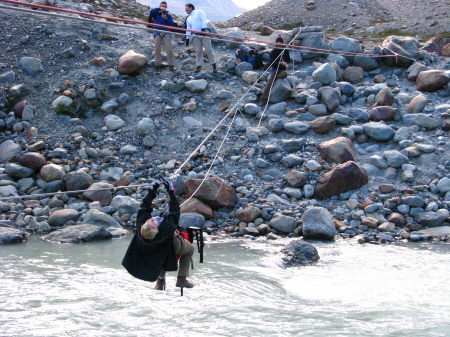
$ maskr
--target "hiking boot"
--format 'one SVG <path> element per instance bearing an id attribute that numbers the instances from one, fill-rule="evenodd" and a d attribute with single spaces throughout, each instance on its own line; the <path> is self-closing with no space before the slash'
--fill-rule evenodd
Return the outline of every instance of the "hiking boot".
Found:
<path id="1" fill-rule="evenodd" d="M 262 106 L 266 105 L 267 104 L 267 100 L 263 99 L 260 98 L 257 104 L 257 105 Z"/>
<path id="2" fill-rule="evenodd" d="M 193 72 L 198 73 L 200 72 L 202 67 L 201 66 L 197 66 L 196 70 Z"/>
<path id="3" fill-rule="evenodd" d="M 161 73 L 161 70 L 162 66 L 155 66 L 156 70 L 156 73 L 159 74 Z"/>
<path id="4" fill-rule="evenodd" d="M 165 278 L 161 279 L 158 277 L 155 287 L 156 290 L 164 290 L 166 289 L 166 285 Z"/>
<path id="5" fill-rule="evenodd" d="M 217 68 L 216 64 L 212 64 L 213 69 L 213 73 L 217 73 L 218 71 L 217 72 Z"/>
<path id="6" fill-rule="evenodd" d="M 176 70 L 174 66 L 172 65 L 170 66 L 169 67 L 170 72 L 171 71 L 175 71 Z"/>
<path id="7" fill-rule="evenodd" d="M 185 288 L 193 288 L 194 286 L 194 284 L 186 279 L 186 277 L 177 277 L 177 280 L 176 287 Z"/>

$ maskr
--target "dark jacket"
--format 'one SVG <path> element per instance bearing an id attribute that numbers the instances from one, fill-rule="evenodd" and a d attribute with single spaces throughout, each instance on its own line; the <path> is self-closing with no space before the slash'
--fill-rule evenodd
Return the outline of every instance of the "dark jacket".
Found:
<path id="1" fill-rule="evenodd" d="M 131 242 L 123 259 L 122 264 L 131 275 L 139 279 L 152 282 L 156 280 L 161 270 L 174 271 L 178 270 L 178 264 L 174 249 L 173 243 L 174 233 L 178 225 L 180 214 L 180 209 L 178 201 L 174 195 L 171 195 L 169 203 L 169 211 L 165 216 L 163 221 L 159 226 L 157 235 L 152 240 L 148 240 L 142 237 L 140 228 L 147 220 L 151 218 L 152 208 L 152 202 L 156 195 L 153 190 L 149 190 L 148 194 L 141 204 L 137 215 L 136 226 L 136 232 Z"/>
<path id="2" fill-rule="evenodd" d="M 288 63 L 292 60 L 290 58 L 289 50 L 285 49 L 275 48 L 271 51 L 270 56 L 270 64 L 272 64 L 272 69 L 280 71 L 282 70 L 286 70 L 285 66 L 281 64 L 279 64 L 282 60 Z M 277 57 L 282 53 L 283 51 L 283 55 L 281 57 Z"/>
<path id="3" fill-rule="evenodd" d="M 151 10 L 149 15 L 149 19 L 152 18 L 154 23 L 159 25 L 170 26 L 170 27 L 175 26 L 175 24 L 171 15 L 167 12 L 166 16 L 168 16 L 166 20 L 163 19 L 160 8 L 155 8 Z M 155 27 L 155 29 L 169 31 L 168 27 L 167 29 L 162 27 L 161 27 Z M 155 32 L 155 36 L 160 34 L 160 32 Z"/>

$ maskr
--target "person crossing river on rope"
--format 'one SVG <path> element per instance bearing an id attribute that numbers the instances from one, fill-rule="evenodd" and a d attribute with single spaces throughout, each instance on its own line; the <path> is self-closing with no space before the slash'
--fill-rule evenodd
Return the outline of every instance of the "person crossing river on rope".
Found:
<path id="1" fill-rule="evenodd" d="M 165 278 L 166 271 L 178 271 L 176 287 L 185 288 L 191 288 L 195 285 L 187 279 L 194 251 L 194 247 L 191 243 L 178 233 L 177 228 L 180 216 L 180 206 L 176 197 L 172 181 L 168 179 L 163 179 L 163 183 L 169 195 L 169 211 L 162 217 L 152 217 L 152 203 L 156 196 L 156 193 L 160 185 L 158 182 L 154 182 L 142 202 L 138 211 L 136 223 L 136 231 L 123 259 L 122 264 L 131 275 L 139 279 L 152 282 L 156 281 L 155 290 L 165 290 L 166 283 Z M 180 265 L 178 270 L 177 260 L 177 256 L 180 257 Z"/>

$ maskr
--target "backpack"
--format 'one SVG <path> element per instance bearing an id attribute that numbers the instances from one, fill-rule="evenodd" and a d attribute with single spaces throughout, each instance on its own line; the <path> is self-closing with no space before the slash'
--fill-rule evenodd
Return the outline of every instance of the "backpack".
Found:
<path id="1" fill-rule="evenodd" d="M 235 53 L 236 58 L 243 62 L 247 62 L 253 65 L 253 69 L 258 69 L 262 67 L 263 65 L 262 57 L 254 47 L 250 47 L 243 44 L 241 44 L 238 48 Z"/>

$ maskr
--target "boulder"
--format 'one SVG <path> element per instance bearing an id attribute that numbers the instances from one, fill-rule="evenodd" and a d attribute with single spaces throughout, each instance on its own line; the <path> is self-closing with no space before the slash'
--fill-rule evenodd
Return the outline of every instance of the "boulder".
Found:
<path id="1" fill-rule="evenodd" d="M 43 68 L 43 64 L 41 59 L 33 57 L 22 57 L 19 61 L 19 66 L 28 74 L 34 76 L 40 73 L 44 70 Z"/>
<path id="2" fill-rule="evenodd" d="M 26 178 L 31 176 L 35 173 L 34 170 L 14 163 L 9 163 L 5 166 L 5 170 L 4 172 L 9 176 L 15 179 L 19 179 Z"/>
<path id="3" fill-rule="evenodd" d="M 281 215 L 275 216 L 270 220 L 269 226 L 280 232 L 286 233 L 290 233 L 294 232 L 294 231 L 297 226 L 297 221 L 293 217 L 279 214 Z"/>
<path id="4" fill-rule="evenodd" d="M 313 50 L 321 49 L 328 50 L 328 45 L 326 41 L 321 37 L 317 35 L 309 35 L 311 36 L 307 36 L 301 41 L 300 46 L 305 47 L 302 50 L 306 49 L 311 48 L 312 52 L 305 51 L 301 53 L 303 59 L 307 60 L 308 59 L 313 59 L 323 54 L 318 54 L 318 52 Z"/>
<path id="5" fill-rule="evenodd" d="M 118 69 L 119 73 L 123 74 L 134 75 L 138 74 L 141 69 L 148 63 L 148 59 L 145 55 L 137 53 L 133 50 L 129 50 L 119 58 Z"/>
<path id="6" fill-rule="evenodd" d="M 418 95 L 414 97 L 407 106 L 406 109 L 408 113 L 414 113 L 412 114 L 419 113 L 420 113 L 428 103 L 428 99 L 423 95 Z"/>
<path id="7" fill-rule="evenodd" d="M 319 82 L 324 85 L 328 85 L 335 81 L 336 81 L 336 72 L 334 68 L 331 63 L 324 63 L 312 73 L 312 79 L 315 81 Z"/>
<path id="8" fill-rule="evenodd" d="M 286 174 L 284 178 L 286 181 L 290 186 L 295 188 L 302 187 L 307 183 L 308 179 L 308 174 L 304 172 L 293 170 L 290 171 L 290 172 Z"/>
<path id="9" fill-rule="evenodd" d="M 195 192 L 202 182 L 202 179 L 188 179 L 185 181 L 184 188 L 187 197 L 189 197 L 195 193 L 195 197 L 204 202 L 213 208 L 229 207 L 233 207 L 236 202 L 237 197 L 236 192 L 233 187 L 230 186 L 228 182 L 218 177 L 208 177 L 204 182 L 200 188 L 197 192 Z"/>
<path id="10" fill-rule="evenodd" d="M 428 70 L 426 71 L 422 71 L 418 76 L 416 80 L 417 89 L 421 91 L 429 92 L 438 90 L 444 87 L 450 80 L 450 76 L 445 72 L 441 70 Z"/>
<path id="11" fill-rule="evenodd" d="M 258 81 L 259 77 L 259 73 L 255 71 L 245 71 L 242 75 L 242 80 L 251 85 L 252 85 Z"/>
<path id="12" fill-rule="evenodd" d="M 386 57 L 382 59 L 387 65 L 392 66 L 397 66 L 406 68 L 413 64 L 415 59 L 418 59 L 419 55 L 419 41 L 416 39 L 411 37 L 395 36 L 388 36 L 383 42 L 381 46 L 384 55 L 392 55 L 392 57 Z"/>
<path id="13" fill-rule="evenodd" d="M 337 166 L 333 169 L 320 177 L 315 187 L 314 196 L 319 199 L 328 199 L 334 196 L 336 196 L 347 191 L 357 189 L 367 184 L 369 179 L 367 173 L 363 168 L 353 161 L 349 161 Z"/>
<path id="14" fill-rule="evenodd" d="M 211 219 L 213 216 L 213 212 L 210 206 L 196 198 L 190 198 L 190 199 L 183 203 L 181 207 L 181 213 L 193 213 L 193 212 L 201 214 L 205 219 Z"/>
<path id="15" fill-rule="evenodd" d="M 446 57 L 450 57 L 450 43 L 446 45 L 445 45 L 442 50 L 442 55 Z"/>
<path id="16" fill-rule="evenodd" d="M 312 245 L 308 243 L 301 240 L 291 241 L 282 251 L 284 255 L 282 259 L 283 265 L 285 268 L 290 267 L 308 266 L 316 264 L 320 258 L 317 249 Z"/>
<path id="17" fill-rule="evenodd" d="M 242 77 L 243 74 L 247 71 L 253 71 L 253 65 L 247 62 L 241 62 L 235 67 L 234 71 L 237 76 Z"/>
<path id="18" fill-rule="evenodd" d="M 185 87 L 190 91 L 196 93 L 201 93 L 205 91 L 208 85 L 208 83 L 205 79 L 202 79 L 198 80 L 192 80 L 188 81 L 185 83 Z"/>
<path id="19" fill-rule="evenodd" d="M 343 80 L 348 82 L 355 83 L 359 83 L 363 81 L 364 74 L 364 70 L 360 67 L 347 67 L 344 71 L 343 76 Z"/>
<path id="20" fill-rule="evenodd" d="M 378 68 L 378 64 L 376 60 L 369 56 L 365 55 L 356 55 L 354 58 L 353 63 L 355 66 L 360 67 L 365 71 L 370 71 L 374 70 Z"/>
<path id="21" fill-rule="evenodd" d="M 62 179 L 65 184 L 68 191 L 84 190 L 90 187 L 93 183 L 94 182 L 92 177 L 87 173 L 83 170 L 76 170 L 78 171 L 73 171 L 66 174 L 62 177 Z"/>
<path id="22" fill-rule="evenodd" d="M 416 81 L 417 77 L 418 76 L 420 72 L 428 70 L 428 67 L 423 64 L 419 62 L 415 62 L 407 69 L 408 79 L 412 81 Z"/>
<path id="23" fill-rule="evenodd" d="M 379 91 L 375 98 L 376 104 L 378 106 L 390 106 L 395 102 L 395 98 L 392 92 L 389 87 L 385 87 L 387 88 L 383 88 L 380 92 Z"/>
<path id="24" fill-rule="evenodd" d="M 21 101 L 16 103 L 13 107 L 14 116 L 17 118 L 22 118 L 23 111 L 25 107 L 28 103 L 27 100 L 23 100 Z"/>
<path id="25" fill-rule="evenodd" d="M 0 245 L 19 243 L 23 242 L 27 240 L 25 232 L 21 230 L 14 228 L 10 227 L 6 227 L 0 226 Z"/>
<path id="26" fill-rule="evenodd" d="M 363 126 L 364 133 L 370 137 L 378 141 L 387 141 L 393 138 L 395 134 L 395 131 L 391 127 L 387 125 L 382 122 L 368 122 L 370 123 L 365 123 Z"/>
<path id="27" fill-rule="evenodd" d="M 335 127 L 336 123 L 336 120 L 331 116 L 322 116 L 324 117 L 319 117 L 314 120 L 311 122 L 311 126 L 312 130 L 318 134 L 324 135 L 329 133 L 333 131 Z"/>
<path id="28" fill-rule="evenodd" d="M 276 79 L 272 87 L 269 97 L 269 103 L 273 104 L 276 103 L 282 102 L 284 101 L 291 96 L 293 91 L 289 83 L 286 79 L 282 78 L 283 79 Z"/>
<path id="29" fill-rule="evenodd" d="M 22 153 L 22 150 L 20 145 L 11 140 L 6 140 L 0 144 L 0 163 L 4 164 Z"/>
<path id="30" fill-rule="evenodd" d="M 433 37 L 425 43 L 421 49 L 426 51 L 430 53 L 437 53 L 438 55 L 449 56 L 450 56 L 450 55 L 444 55 L 444 47 L 449 44 L 450 44 L 450 38 L 438 37 Z"/>
<path id="31" fill-rule="evenodd" d="M 301 218 L 302 224 L 302 230 L 304 239 L 323 240 L 333 240 L 336 234 L 336 231 L 332 216 L 325 208 L 321 207 L 314 207 L 309 209 L 304 212 Z"/>
<path id="32" fill-rule="evenodd" d="M 42 240 L 51 242 L 62 243 L 77 243 L 108 239 L 112 238 L 112 234 L 103 227 L 89 224 L 81 224 L 67 227 L 53 232 L 42 237 Z"/>
<path id="33" fill-rule="evenodd" d="M 42 166 L 40 170 L 40 175 L 44 181 L 49 182 L 59 180 L 61 180 L 66 173 L 63 167 L 59 165 L 53 164 L 49 164 Z"/>
<path id="34" fill-rule="evenodd" d="M 371 109 L 370 114 L 371 120 L 376 121 L 374 122 L 385 121 L 392 121 L 395 115 L 395 110 L 390 106 L 378 106 Z"/>
<path id="35" fill-rule="evenodd" d="M 99 201 L 102 206 L 106 206 L 110 204 L 112 197 L 112 193 L 113 185 L 104 181 L 102 181 L 91 184 L 87 189 L 82 195 L 83 198 L 90 201 Z"/>
<path id="36" fill-rule="evenodd" d="M 355 157 L 356 153 L 353 146 L 351 140 L 345 137 L 338 137 L 328 141 L 323 142 L 318 145 L 318 149 L 320 153 L 322 159 L 323 159 L 330 163 L 335 163 L 340 164 L 344 163 L 348 161 L 356 161 Z"/>
<path id="37" fill-rule="evenodd" d="M 39 169 L 47 163 L 47 162 L 45 158 L 42 154 L 34 152 L 29 152 L 22 155 L 17 158 L 18 162 L 23 166 L 27 167 L 34 170 L 41 170 Z"/>
<path id="38" fill-rule="evenodd" d="M 118 195 L 113 198 L 110 204 L 110 206 L 116 210 L 119 216 L 123 215 L 124 214 L 129 214 L 131 215 L 136 214 L 139 208 L 140 204 L 138 201 L 132 198 L 131 197 Z"/>
<path id="39" fill-rule="evenodd" d="M 340 105 L 340 101 L 341 93 L 338 89 L 330 87 L 322 87 L 321 89 L 320 87 L 317 93 L 317 97 L 324 103 L 327 108 L 328 112 L 333 112 Z"/>
<path id="40" fill-rule="evenodd" d="M 119 117 L 115 115 L 108 115 L 104 117 L 104 122 L 107 129 L 112 131 L 117 130 L 121 128 L 127 124 Z"/>
<path id="41" fill-rule="evenodd" d="M 258 207 L 252 206 L 248 206 L 243 210 L 237 213 L 237 219 L 242 222 L 249 223 L 253 221 L 255 219 L 261 216 L 261 211 Z"/>
<path id="42" fill-rule="evenodd" d="M 329 44 L 329 49 L 337 51 L 339 51 L 357 53 L 362 53 L 362 49 L 360 44 L 358 40 L 341 36 Z"/>
<path id="43" fill-rule="evenodd" d="M 100 211 L 96 209 L 92 209 L 87 212 L 82 224 L 88 224 L 102 227 L 112 234 L 112 237 L 118 237 L 127 235 L 127 230 L 124 229 L 112 216 Z"/>
<path id="44" fill-rule="evenodd" d="M 62 226 L 66 224 L 67 222 L 72 221 L 76 222 L 78 219 L 80 215 L 78 211 L 73 209 L 64 209 L 60 210 L 57 210 L 51 213 L 48 219 L 48 221 L 49 225 L 54 226 Z"/>
<path id="45" fill-rule="evenodd" d="M 192 212 L 188 213 L 182 213 L 180 217 L 179 223 L 179 227 L 180 226 L 184 228 L 192 227 L 196 227 L 203 228 L 205 223 L 205 219 L 203 215 L 198 213 Z"/>

